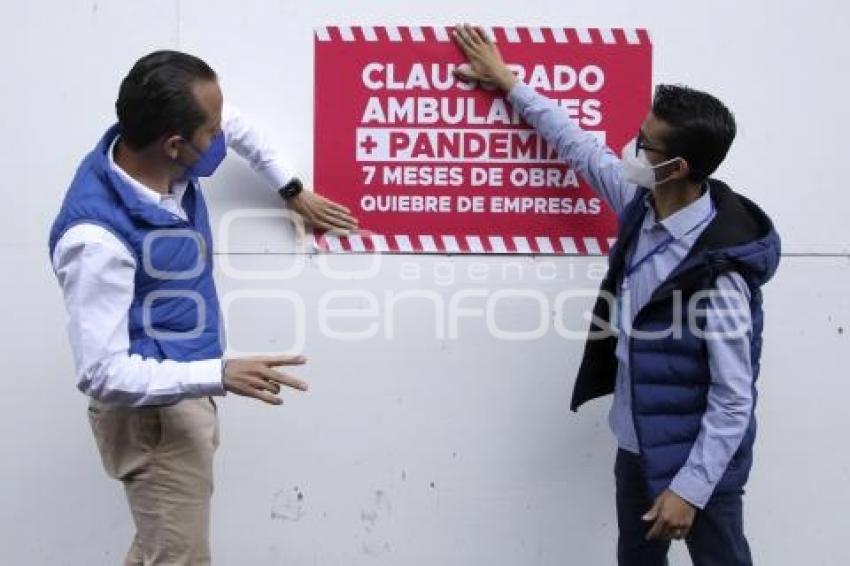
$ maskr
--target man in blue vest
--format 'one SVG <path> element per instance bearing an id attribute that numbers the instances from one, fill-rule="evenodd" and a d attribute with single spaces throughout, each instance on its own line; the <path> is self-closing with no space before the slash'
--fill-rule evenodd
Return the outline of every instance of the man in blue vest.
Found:
<path id="1" fill-rule="evenodd" d="M 752 564 L 743 528 L 742 493 L 751 467 L 756 425 L 754 413 L 763 323 L 761 286 L 774 274 L 780 258 L 780 241 L 769 218 L 757 205 L 710 177 L 724 159 L 737 131 L 732 114 L 719 100 L 705 93 L 678 86 L 658 86 L 651 109 L 637 135 L 618 156 L 589 133 L 581 131 L 556 104 L 516 79 L 483 29 L 459 25 L 454 37 L 471 64 L 457 72 L 460 78 L 493 84 L 506 93 L 511 104 L 607 202 L 619 217 L 619 236 L 609 255 L 609 268 L 594 308 L 590 332 L 574 389 L 572 410 L 594 398 L 614 393 L 610 423 L 619 445 L 615 468 L 619 534 L 618 561 L 620 565 L 664 566 L 671 539 L 684 539 L 696 566 Z"/>
<path id="2" fill-rule="evenodd" d="M 207 210 L 198 179 L 212 175 L 230 147 L 245 158 L 266 183 L 285 199 L 297 222 L 301 219 L 320 228 L 347 231 L 357 226 L 347 209 L 303 188 L 301 182 L 291 174 L 265 137 L 233 107 L 224 103 L 215 72 L 199 58 L 175 51 L 158 51 L 139 59 L 122 82 L 116 105 L 118 119 L 80 164 L 51 230 L 49 241 L 52 264 L 64 294 L 79 388 L 91 397 L 88 410 L 90 422 L 107 474 L 123 483 L 137 532 L 124 563 L 132 565 L 209 565 L 209 518 L 213 455 L 218 443 L 218 417 L 213 397 L 230 392 L 279 405 L 281 385 L 304 391 L 307 384 L 275 367 L 304 364 L 303 356 L 276 356 L 224 360 L 222 324 L 212 268 L 212 239 Z"/>

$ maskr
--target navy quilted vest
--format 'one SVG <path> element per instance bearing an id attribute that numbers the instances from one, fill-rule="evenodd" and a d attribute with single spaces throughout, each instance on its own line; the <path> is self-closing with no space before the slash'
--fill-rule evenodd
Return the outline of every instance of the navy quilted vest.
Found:
<path id="1" fill-rule="evenodd" d="M 747 283 L 751 294 L 750 308 L 753 321 L 751 355 L 754 377 L 758 377 L 762 340 L 763 318 L 761 286 L 771 278 L 778 266 L 780 255 L 780 240 L 769 218 L 760 208 L 719 181 L 709 180 L 709 189 L 717 214 L 699 237 L 688 255 L 659 286 L 635 318 L 633 329 L 641 331 L 662 331 L 674 325 L 683 330 L 679 334 L 659 332 L 664 338 L 642 339 L 633 332 L 628 346 L 631 363 L 633 416 L 641 453 L 641 461 L 653 498 L 665 489 L 686 462 L 698 435 L 706 408 L 710 377 L 705 341 L 694 332 L 687 319 L 689 302 L 695 293 L 713 289 L 718 275 L 729 270 L 738 271 Z M 587 401 L 613 392 L 617 369 L 616 336 L 610 329 L 610 303 L 601 294 L 595 305 L 591 333 L 601 337 L 588 339 L 576 382 L 571 406 L 574 410 Z M 618 239 L 609 256 L 609 271 L 601 286 L 603 292 L 613 294 L 622 281 L 626 253 L 638 233 L 646 212 L 644 201 L 648 190 L 641 189 L 621 215 Z M 745 485 L 752 463 L 752 450 L 756 432 L 756 421 L 753 413 L 746 435 L 715 492 L 738 490 Z M 752 396 L 756 400 L 755 379 Z M 698 328 L 706 321 L 697 319 Z M 677 300 L 683 308 L 675 308 Z"/>

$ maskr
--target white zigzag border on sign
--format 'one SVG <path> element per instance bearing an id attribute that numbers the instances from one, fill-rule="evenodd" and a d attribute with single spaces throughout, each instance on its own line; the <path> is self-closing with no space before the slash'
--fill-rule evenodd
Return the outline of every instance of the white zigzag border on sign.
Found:
<path id="1" fill-rule="evenodd" d="M 642 28 L 570 28 L 548 27 L 488 27 L 483 27 L 496 43 L 561 43 L 616 45 L 651 45 L 651 39 L 647 30 Z M 397 42 L 423 42 L 428 41 L 447 42 L 451 41 L 452 26 L 329 26 L 315 28 L 315 38 L 320 42 L 340 41 L 345 42 L 378 42 L 382 41 Z"/>
<path id="2" fill-rule="evenodd" d="M 465 253 L 482 254 L 549 255 L 606 255 L 614 243 L 616 238 L 576 237 L 520 236 L 489 236 L 483 237 L 475 235 L 462 236 L 421 234 L 412 235 L 408 234 L 387 235 L 363 234 L 340 236 L 323 234 L 314 236 L 313 242 L 315 250 L 322 252 L 338 253 L 363 252 L 380 253 L 387 252 L 410 252 L 440 254 Z"/>

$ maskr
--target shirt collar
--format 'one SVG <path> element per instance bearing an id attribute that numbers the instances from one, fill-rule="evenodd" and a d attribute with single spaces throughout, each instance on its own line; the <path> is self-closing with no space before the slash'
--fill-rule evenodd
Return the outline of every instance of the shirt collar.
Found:
<path id="1" fill-rule="evenodd" d="M 679 239 L 689 232 L 706 219 L 712 209 L 710 192 L 705 185 L 702 195 L 687 206 L 677 211 L 659 222 L 655 222 L 655 212 L 650 199 L 651 193 L 647 195 L 644 205 L 648 208 L 647 215 L 651 221 L 644 224 L 644 231 L 658 225 L 662 226 L 674 239 Z"/>
<path id="2" fill-rule="evenodd" d="M 109 165 L 118 176 L 132 188 L 138 197 L 143 201 L 156 205 L 160 205 L 162 201 L 168 198 L 174 198 L 180 202 L 189 182 L 177 182 L 172 185 L 170 194 L 165 195 L 146 186 L 131 176 L 118 165 L 114 159 L 114 150 L 121 135 L 117 135 L 112 141 L 107 152 Z"/>

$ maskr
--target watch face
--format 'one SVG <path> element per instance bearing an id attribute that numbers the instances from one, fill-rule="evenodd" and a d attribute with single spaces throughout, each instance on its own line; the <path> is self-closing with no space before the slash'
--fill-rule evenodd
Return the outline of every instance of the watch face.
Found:
<path id="1" fill-rule="evenodd" d="M 280 194 L 285 198 L 290 198 L 297 195 L 302 191 L 303 187 L 302 183 L 298 179 L 294 179 L 285 186 L 280 190 Z"/>

